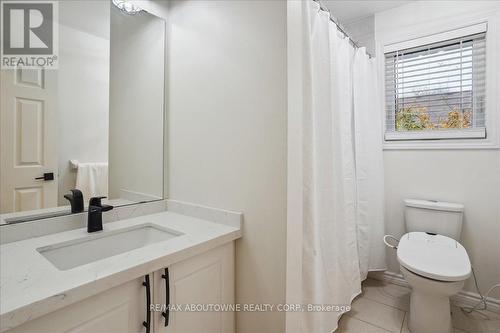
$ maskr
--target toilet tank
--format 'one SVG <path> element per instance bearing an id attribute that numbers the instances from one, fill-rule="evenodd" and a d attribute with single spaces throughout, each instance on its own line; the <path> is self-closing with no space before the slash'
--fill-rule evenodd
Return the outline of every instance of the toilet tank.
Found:
<path id="1" fill-rule="evenodd" d="M 455 239 L 459 242 L 462 228 L 463 212 L 464 208 L 462 204 L 461 204 L 428 200 L 407 199 L 404 200 L 405 206 L 405 223 L 407 232 L 419 231 L 440 234 Z"/>

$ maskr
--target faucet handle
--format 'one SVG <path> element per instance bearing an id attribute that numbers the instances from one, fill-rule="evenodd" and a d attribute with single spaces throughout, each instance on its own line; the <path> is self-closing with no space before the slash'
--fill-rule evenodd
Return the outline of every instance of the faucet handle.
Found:
<path id="1" fill-rule="evenodd" d="M 102 208 L 99 210 L 103 212 L 107 211 L 112 210 L 114 207 L 110 205 L 102 205 L 101 200 L 101 199 L 108 198 L 105 196 L 100 196 L 98 197 L 92 197 L 89 201 L 89 207 L 92 206 Z"/>
<path id="2" fill-rule="evenodd" d="M 100 196 L 96 197 L 91 197 L 89 201 L 89 206 L 93 206 L 102 207 L 101 200 L 101 199 L 108 198 L 105 196 Z"/>

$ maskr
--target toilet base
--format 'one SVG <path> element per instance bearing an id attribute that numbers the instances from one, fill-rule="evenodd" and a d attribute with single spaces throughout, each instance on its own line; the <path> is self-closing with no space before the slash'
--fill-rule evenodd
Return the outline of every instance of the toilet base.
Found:
<path id="1" fill-rule="evenodd" d="M 401 271 L 405 279 L 409 284 L 412 289 L 410 297 L 409 329 L 413 333 L 453 333 L 451 316 L 450 297 L 460 291 L 463 287 L 464 281 L 449 282 L 445 281 L 439 281 L 426 278 L 409 271 L 405 267 L 400 266 Z"/>
<path id="2" fill-rule="evenodd" d="M 441 296 L 436 296 L 420 292 L 413 290 L 410 297 L 409 329 L 413 333 L 453 333 L 451 318 L 451 312 L 449 298 Z"/>

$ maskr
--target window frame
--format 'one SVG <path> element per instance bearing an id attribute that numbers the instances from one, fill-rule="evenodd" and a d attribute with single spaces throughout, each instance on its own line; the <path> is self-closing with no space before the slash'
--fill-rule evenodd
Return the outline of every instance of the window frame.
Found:
<path id="1" fill-rule="evenodd" d="M 500 20 L 500 14 L 496 11 L 487 11 L 489 12 L 474 13 L 462 15 L 449 19 L 412 25 L 377 36 L 377 53 L 380 75 L 381 87 L 380 91 L 383 123 L 382 133 L 384 145 L 383 150 L 398 149 L 500 149 L 499 135 L 500 129 L 500 117 L 498 83 L 500 79 L 500 70 L 499 66 L 500 50 L 498 27 Z M 385 53 L 440 42 L 486 31 L 486 105 L 485 109 L 486 119 L 486 138 L 481 138 L 481 129 L 448 130 L 442 130 L 431 133 L 423 131 L 392 133 L 389 137 L 389 141 L 386 137 L 386 121 L 385 88 Z"/>

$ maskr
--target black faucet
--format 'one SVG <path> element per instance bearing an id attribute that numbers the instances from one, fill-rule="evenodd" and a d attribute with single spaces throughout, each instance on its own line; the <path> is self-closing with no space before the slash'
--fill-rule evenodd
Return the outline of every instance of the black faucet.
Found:
<path id="1" fill-rule="evenodd" d="M 83 195 L 81 191 L 77 189 L 72 189 L 70 194 L 68 194 L 64 195 L 64 199 L 65 198 L 70 202 L 71 208 L 71 214 L 83 212 L 84 208 L 84 206 Z"/>
<path id="2" fill-rule="evenodd" d="M 93 197 L 89 200 L 88 215 L 88 221 L 87 230 L 89 233 L 103 230 L 102 223 L 102 212 L 108 211 L 114 208 L 110 205 L 102 205 L 100 200 L 107 197 Z"/>

